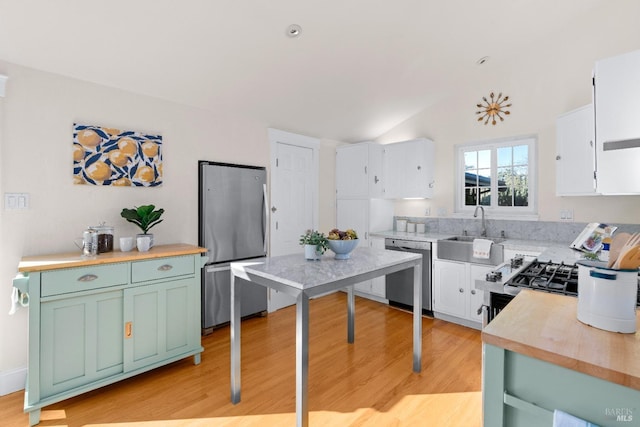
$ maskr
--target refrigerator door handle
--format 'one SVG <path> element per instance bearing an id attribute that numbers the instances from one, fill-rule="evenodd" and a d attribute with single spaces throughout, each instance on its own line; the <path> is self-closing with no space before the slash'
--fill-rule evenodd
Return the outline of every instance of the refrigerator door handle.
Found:
<path id="1" fill-rule="evenodd" d="M 205 267 L 205 271 L 208 273 L 224 271 L 230 270 L 230 265 L 231 264 L 227 263 L 222 266 L 207 266 Z"/>
<path id="2" fill-rule="evenodd" d="M 269 207 L 267 192 L 267 187 L 266 182 L 264 185 L 263 183 L 264 205 L 265 219 L 265 223 L 263 231 L 263 244 L 264 254 L 266 255 L 268 250 L 269 230 L 270 225 L 269 218 L 269 212 L 268 205 Z"/>

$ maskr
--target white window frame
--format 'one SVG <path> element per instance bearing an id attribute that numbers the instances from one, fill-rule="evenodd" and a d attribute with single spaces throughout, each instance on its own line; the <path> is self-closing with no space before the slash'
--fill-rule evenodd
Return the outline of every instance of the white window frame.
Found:
<path id="1" fill-rule="evenodd" d="M 489 140 L 472 142 L 464 144 L 456 145 L 455 150 L 456 159 L 455 200 L 455 212 L 462 216 L 472 215 L 475 210 L 476 206 L 465 206 L 465 186 L 464 178 L 465 167 L 464 152 L 471 151 L 491 150 L 491 194 L 497 194 L 498 181 L 497 176 L 497 149 L 506 146 L 528 145 L 528 160 L 529 174 L 528 178 L 529 192 L 529 206 L 497 206 L 498 197 L 491 197 L 492 206 L 484 206 L 487 213 L 492 213 L 494 218 L 525 219 L 537 219 L 538 194 L 537 187 L 537 137 L 533 135 L 527 135 Z"/>

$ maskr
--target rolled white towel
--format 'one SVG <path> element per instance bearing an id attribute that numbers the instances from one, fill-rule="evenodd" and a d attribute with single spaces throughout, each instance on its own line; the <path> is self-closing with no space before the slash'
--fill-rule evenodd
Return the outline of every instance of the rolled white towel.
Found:
<path id="1" fill-rule="evenodd" d="M 19 307 L 19 290 L 13 286 L 12 290 L 11 299 L 11 308 L 9 312 L 9 316 L 15 314 Z"/>
<path id="2" fill-rule="evenodd" d="M 473 257 L 481 259 L 490 259 L 490 252 L 493 241 L 486 239 L 474 239 L 473 244 Z"/>
<path id="3" fill-rule="evenodd" d="M 598 426 L 587 421 L 574 416 L 565 412 L 555 409 L 553 416 L 553 427 L 598 427 Z"/>

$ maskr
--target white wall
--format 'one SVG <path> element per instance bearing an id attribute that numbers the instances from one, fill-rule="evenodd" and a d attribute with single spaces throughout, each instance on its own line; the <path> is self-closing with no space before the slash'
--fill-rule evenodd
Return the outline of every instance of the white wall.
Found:
<path id="1" fill-rule="evenodd" d="M 0 210 L 0 394 L 12 386 L 1 382 L 27 366 L 27 310 L 20 310 L 15 316 L 8 316 L 11 281 L 22 256 L 78 251 L 73 242 L 88 225 L 95 225 L 102 221 L 115 227 L 115 238 L 137 233 L 137 228 L 120 217 L 121 208 L 151 203 L 165 209 L 164 221 L 152 230 L 158 244 L 183 242 L 197 245 L 197 160 L 207 160 L 269 166 L 268 124 L 241 118 L 213 116 L 205 111 L 35 70 L 0 62 L 0 74 L 9 75 L 6 97 L 0 101 L 0 194 L 7 192 L 29 193 L 31 205 L 27 211 Z M 163 134 L 164 183 L 160 188 L 103 187 L 72 184 L 72 127 L 76 122 Z M 321 201 L 334 191 L 335 157 L 331 155 L 336 143 L 322 140 L 320 165 L 323 175 L 332 179 L 320 181 L 321 210 L 320 225 L 328 229 L 334 221 L 335 209 L 332 197 L 327 204 Z"/>
<path id="2" fill-rule="evenodd" d="M 548 48 L 545 56 L 531 57 L 527 51 L 521 52 L 516 60 L 507 62 L 497 56 L 482 66 L 478 66 L 475 80 L 460 83 L 459 90 L 435 106 L 423 111 L 379 138 L 378 142 L 385 143 L 425 136 L 436 142 L 436 184 L 434 198 L 427 201 L 397 201 L 395 215 L 424 216 L 428 206 L 432 216 L 436 216 L 439 208 L 445 208 L 448 216 L 453 213 L 455 176 L 454 145 L 470 142 L 512 136 L 536 134 L 538 138 L 538 158 L 539 220 L 560 221 L 560 210 L 570 209 L 574 211 L 575 221 L 584 222 L 598 221 L 620 223 L 639 223 L 640 196 L 574 197 L 555 197 L 555 123 L 557 116 L 591 102 L 591 73 L 596 60 L 634 50 L 640 49 L 640 27 L 636 22 L 640 12 L 640 2 L 625 2 L 623 6 L 607 5 L 598 16 L 598 21 L 582 23 L 583 34 L 575 34 L 574 43 L 556 46 L 552 37 L 541 36 L 540 43 Z M 512 103 L 511 115 L 495 126 L 479 124 L 476 120 L 476 104 L 492 91 L 509 95 Z"/>

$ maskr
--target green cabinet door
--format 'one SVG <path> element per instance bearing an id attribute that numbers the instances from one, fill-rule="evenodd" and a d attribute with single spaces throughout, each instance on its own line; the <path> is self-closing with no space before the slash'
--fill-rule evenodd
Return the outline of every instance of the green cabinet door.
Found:
<path id="1" fill-rule="evenodd" d="M 40 399 L 123 372 L 123 310 L 122 291 L 119 290 L 45 302 L 41 303 L 40 368 Z"/>
<path id="2" fill-rule="evenodd" d="M 199 285 L 192 278 L 150 285 L 134 287 L 124 290 L 124 327 L 125 331 L 124 350 L 124 368 L 125 372 L 141 368 L 169 358 L 179 356 L 200 348 L 199 323 L 201 314 L 194 307 L 199 307 Z"/>

